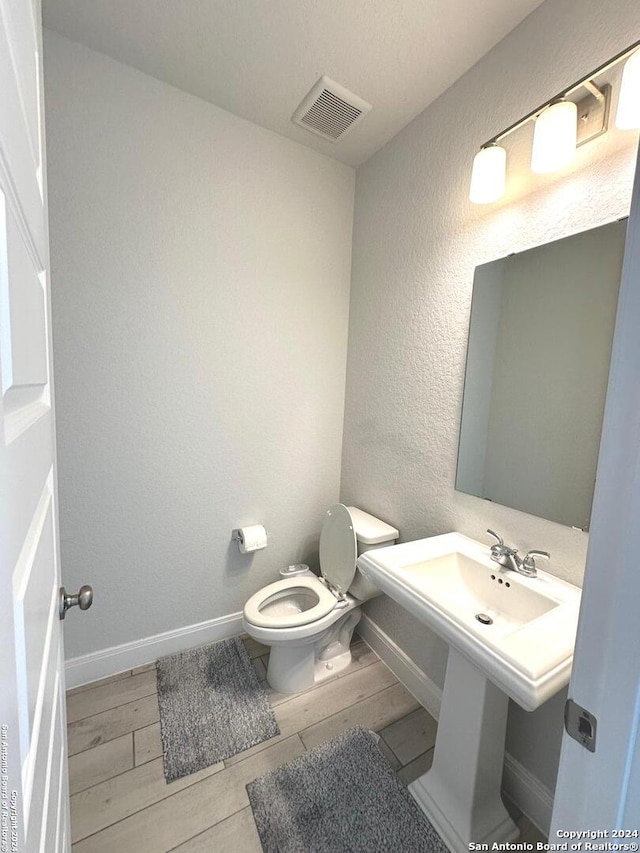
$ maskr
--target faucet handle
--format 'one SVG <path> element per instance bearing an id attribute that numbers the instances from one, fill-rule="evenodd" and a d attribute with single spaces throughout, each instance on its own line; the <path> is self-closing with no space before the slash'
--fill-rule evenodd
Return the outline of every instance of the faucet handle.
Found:
<path id="1" fill-rule="evenodd" d="M 491 535 L 497 540 L 499 545 L 504 545 L 504 541 L 502 537 L 492 530 L 491 529 L 487 529 L 487 533 Z"/>
<path id="2" fill-rule="evenodd" d="M 530 576 L 535 576 L 537 573 L 534 557 L 543 557 L 550 560 L 550 553 L 546 551 L 535 549 L 531 549 L 526 554 L 522 562 L 522 569 L 524 573 Z"/>

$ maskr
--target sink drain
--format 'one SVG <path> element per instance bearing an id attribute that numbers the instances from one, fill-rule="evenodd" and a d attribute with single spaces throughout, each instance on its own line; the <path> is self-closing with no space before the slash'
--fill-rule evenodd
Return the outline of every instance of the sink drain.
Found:
<path id="1" fill-rule="evenodd" d="M 493 624 L 493 619 L 488 615 L 484 613 L 479 613 L 474 616 L 478 621 L 485 625 L 489 625 Z"/>

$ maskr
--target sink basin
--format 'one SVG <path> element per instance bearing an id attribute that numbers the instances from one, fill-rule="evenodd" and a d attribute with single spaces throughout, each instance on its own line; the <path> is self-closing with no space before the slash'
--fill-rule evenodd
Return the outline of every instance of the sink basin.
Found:
<path id="1" fill-rule="evenodd" d="M 366 552 L 357 561 L 363 575 L 456 648 L 509 696 L 527 710 L 533 710 L 552 696 L 569 681 L 580 603 L 580 590 L 541 570 L 533 579 L 505 569 L 491 561 L 489 547 L 458 533 L 451 533 Z"/>

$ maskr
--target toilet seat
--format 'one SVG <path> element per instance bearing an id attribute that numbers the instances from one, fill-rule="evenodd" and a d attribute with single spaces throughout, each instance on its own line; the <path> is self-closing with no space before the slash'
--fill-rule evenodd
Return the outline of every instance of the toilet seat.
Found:
<path id="1" fill-rule="evenodd" d="M 244 607 L 244 619 L 253 625 L 265 628 L 291 628 L 309 624 L 323 618 L 335 608 L 338 602 L 335 595 L 316 577 L 292 577 L 267 585 L 249 598 Z M 305 603 L 311 604 L 304 609 L 296 609 Z M 300 590 L 297 601 L 293 600 L 296 595 L 296 590 Z M 311 602 L 303 601 L 313 596 Z"/>

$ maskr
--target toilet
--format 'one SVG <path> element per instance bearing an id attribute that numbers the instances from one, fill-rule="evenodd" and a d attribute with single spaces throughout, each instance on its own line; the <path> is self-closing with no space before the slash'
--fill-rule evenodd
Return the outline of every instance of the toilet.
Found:
<path id="1" fill-rule="evenodd" d="M 292 566 L 281 571 L 282 579 L 262 588 L 246 602 L 243 613 L 243 629 L 253 638 L 271 648 L 267 676 L 268 684 L 280 693 L 291 694 L 306 690 L 343 670 L 351 661 L 350 645 L 353 632 L 361 617 L 360 604 L 379 594 L 379 590 L 361 575 L 356 565 L 357 556 L 365 551 L 394 544 L 400 532 L 390 525 L 357 508 L 336 504 L 327 511 L 323 520 L 319 549 L 321 577 L 317 576 L 305 566 Z"/>

